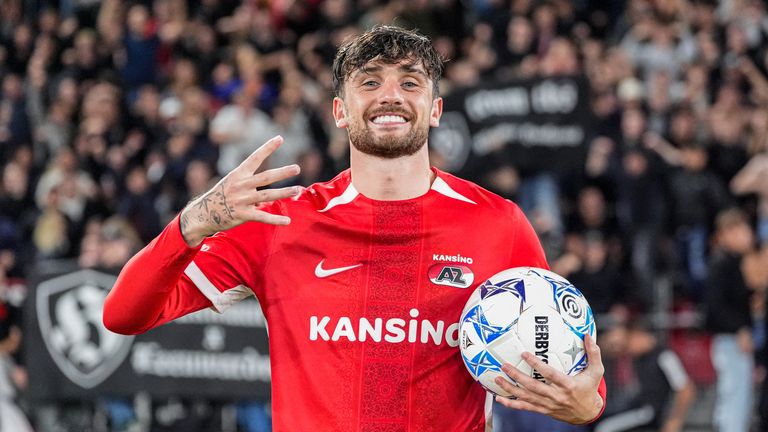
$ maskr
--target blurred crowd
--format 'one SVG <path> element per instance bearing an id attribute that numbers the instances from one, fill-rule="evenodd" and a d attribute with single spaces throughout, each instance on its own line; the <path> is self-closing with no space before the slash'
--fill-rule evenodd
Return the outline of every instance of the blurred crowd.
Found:
<path id="1" fill-rule="evenodd" d="M 581 170 L 559 174 L 522 172 L 513 160 L 460 174 L 513 200 L 526 200 L 526 185 L 546 175 L 551 204 L 526 209 L 544 244 L 552 267 L 584 291 L 597 314 L 621 328 L 636 317 L 674 310 L 695 311 L 691 326 L 713 334 L 713 355 L 719 336 L 733 336 L 736 344 L 721 353 L 763 360 L 759 353 L 768 274 L 768 20 L 765 3 L 758 0 L 547 0 L 243 0 L 1 0 L 0 5 L 0 268 L 1 328 L 19 328 L 17 309 L 23 300 L 25 283 L 35 265 L 55 259 L 73 259 L 83 268 L 117 269 L 185 206 L 267 139 L 281 133 L 286 143 L 267 162 L 272 167 L 296 162 L 303 168 L 298 184 L 327 180 L 348 165 L 346 132 L 333 127 L 331 65 L 336 47 L 347 37 L 379 23 L 415 28 L 430 36 L 448 62 L 440 94 L 480 83 L 562 75 L 584 76 L 588 81 L 592 118 Z M 18 342 L 0 343 L 4 356 L 14 356 Z M 748 361 L 741 376 L 751 383 L 755 366 Z M 728 244 L 732 236 L 747 235 L 746 244 Z M 607 349 L 607 362 L 627 351 Z M 23 386 L 25 375 L 14 372 L 14 383 Z M 724 235 L 737 225 L 749 232 Z M 6 330 L 0 336 L 18 338 L 17 332 Z"/>

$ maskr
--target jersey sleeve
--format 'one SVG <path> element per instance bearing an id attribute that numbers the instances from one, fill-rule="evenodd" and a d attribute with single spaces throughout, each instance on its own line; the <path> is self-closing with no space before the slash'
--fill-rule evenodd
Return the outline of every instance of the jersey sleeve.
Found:
<path id="1" fill-rule="evenodd" d="M 549 269 L 545 254 L 538 237 L 532 226 L 520 208 L 515 204 L 510 202 L 511 207 L 512 233 L 512 239 L 509 262 L 511 267 L 528 266 Z"/>
<path id="2" fill-rule="evenodd" d="M 263 280 L 264 269 L 270 254 L 270 249 L 276 226 L 255 222 L 249 222 L 226 231 L 220 232 L 205 240 L 200 251 L 184 270 L 184 275 L 211 303 L 212 308 L 218 312 L 222 312 L 238 301 L 255 294 L 263 305 L 265 300 Z M 272 213 L 278 213 L 273 210 L 266 210 Z"/>
<path id="3" fill-rule="evenodd" d="M 210 303 L 189 280 L 182 277 L 184 270 L 197 253 L 200 247 L 190 248 L 181 236 L 178 215 L 160 234 L 126 263 L 109 293 L 105 301 L 103 312 L 103 322 L 106 328 L 114 332 L 124 334 L 138 334 L 160 325 L 177 317 L 208 307 Z"/>
<path id="4" fill-rule="evenodd" d="M 160 235 L 128 261 L 120 273 L 116 282 L 106 299 L 103 312 L 103 324 L 112 331 L 123 334 L 138 334 L 182 316 L 209 307 L 220 313 L 237 301 L 253 294 L 261 288 L 260 272 L 266 260 L 274 226 L 252 222 L 219 233 L 207 239 L 195 248 L 190 248 L 182 237 L 178 215 L 163 231 Z"/>

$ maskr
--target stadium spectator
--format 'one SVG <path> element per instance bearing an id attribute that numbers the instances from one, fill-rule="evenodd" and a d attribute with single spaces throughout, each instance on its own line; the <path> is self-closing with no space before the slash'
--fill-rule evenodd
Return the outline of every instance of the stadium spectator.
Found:
<path id="1" fill-rule="evenodd" d="M 604 417 L 595 426 L 595 432 L 613 432 L 639 430 L 656 430 L 664 432 L 682 431 L 688 411 L 694 401 L 696 393 L 695 387 L 682 364 L 680 358 L 671 350 L 661 345 L 656 336 L 640 324 L 635 321 L 631 324 L 615 323 L 601 333 L 599 340 L 607 358 L 606 372 L 610 378 L 609 407 Z"/>
<path id="2" fill-rule="evenodd" d="M 510 79 L 520 75 L 517 70 L 523 63 L 525 59 L 533 53 L 534 31 L 531 23 L 526 17 L 520 16 L 514 16 L 509 21 L 506 31 L 506 36 L 504 46 L 497 48 L 498 55 L 499 77 Z"/>
<path id="3" fill-rule="evenodd" d="M 747 134 L 745 133 L 751 117 L 751 112 L 743 105 L 741 93 L 734 85 L 724 84 L 718 91 L 716 100 L 707 115 L 706 123 L 710 129 L 709 134 L 713 143 L 710 149 L 710 165 L 713 172 L 719 176 L 722 182 L 728 183 L 736 173 L 747 161 Z"/>
<path id="4" fill-rule="evenodd" d="M 3 228 L 1 237 L 5 240 L 4 244 L 13 246 L 19 253 L 22 249 L 22 239 L 28 239 L 36 216 L 35 205 L 29 185 L 31 175 L 29 168 L 11 159 L 3 167 L 0 179 L 0 224 Z"/>
<path id="5" fill-rule="evenodd" d="M 768 154 L 763 153 L 753 156 L 745 166 L 735 175 L 730 184 L 731 191 L 736 195 L 740 195 L 753 194 L 757 195 L 757 236 L 761 244 L 765 244 L 768 239 Z"/>
<path id="6" fill-rule="evenodd" d="M 160 43 L 156 28 L 150 21 L 149 10 L 143 5 L 137 4 L 130 7 L 127 12 L 127 27 L 122 42 L 124 51 L 120 54 L 122 58 L 117 62 L 122 64 L 121 72 L 123 81 L 129 91 L 142 85 L 154 83 L 157 65 L 156 58 Z"/>
<path id="7" fill-rule="evenodd" d="M 27 371 L 19 361 L 21 357 L 22 329 L 22 314 L 21 303 L 25 294 L 25 288 L 21 280 L 13 276 L 14 267 L 16 267 L 16 254 L 6 239 L 0 238 L 0 430 L 9 430 L 23 432 L 29 432 L 33 430 L 24 412 L 18 403 L 27 385 Z"/>
<path id="8" fill-rule="evenodd" d="M 26 371 L 17 364 L 12 356 L 19 348 L 21 337 L 20 322 L 8 323 L 12 318 L 9 317 L 9 306 L 5 304 L 0 304 L 0 315 L 4 315 L 0 324 L 0 427 L 4 430 L 10 430 L 22 432 L 29 432 L 33 430 L 23 411 L 15 402 L 19 389 L 23 390 L 26 384 Z"/>
<path id="9" fill-rule="evenodd" d="M 714 412 L 714 423 L 719 431 L 748 431 L 752 416 L 753 390 L 752 386 L 753 358 L 752 320 L 750 306 L 750 291 L 745 281 L 742 267 L 743 257 L 754 248 L 754 234 L 744 213 L 737 209 L 728 209 L 719 213 L 715 221 L 716 229 L 714 239 L 716 249 L 712 256 L 710 266 L 705 296 L 706 308 L 706 327 L 714 335 L 712 345 L 712 362 L 717 373 L 717 381 L 716 385 L 717 397 Z"/>
<path id="10" fill-rule="evenodd" d="M 691 61 L 695 54 L 695 45 L 693 37 L 684 27 L 680 26 L 674 21 L 670 21 L 660 17 L 647 17 L 645 22 L 636 24 L 633 29 L 637 32 L 630 32 L 622 42 L 622 48 L 628 53 L 634 64 L 640 68 L 641 76 L 648 86 L 654 79 L 658 79 L 659 73 L 667 74 L 672 78 L 676 78 L 682 71 L 683 65 Z"/>
<path id="11" fill-rule="evenodd" d="M 117 210 L 119 214 L 131 221 L 133 227 L 138 227 L 138 231 L 141 239 L 145 241 L 152 238 L 160 232 L 160 217 L 155 206 L 156 195 L 151 186 L 146 169 L 141 166 L 136 166 L 128 171 L 126 179 L 126 193 L 118 200 Z"/>
<path id="12" fill-rule="evenodd" d="M 622 276 L 618 269 L 618 263 L 609 260 L 610 249 L 607 239 L 598 231 L 586 231 L 573 240 L 578 243 L 577 268 L 571 268 L 560 273 L 581 290 L 585 297 L 589 299 L 593 312 L 599 316 L 603 316 L 615 308 L 631 302 L 633 300 L 627 291 L 632 287 L 627 278 Z"/>
<path id="13" fill-rule="evenodd" d="M 639 110 L 632 108 L 624 112 L 625 118 L 623 122 L 626 137 L 613 158 L 614 164 L 611 171 L 614 188 L 617 192 L 617 198 L 615 203 L 616 213 L 628 245 L 631 267 L 638 280 L 638 290 L 649 292 L 654 283 L 654 278 L 660 265 L 656 258 L 669 204 L 660 194 L 665 188 L 662 165 L 657 156 L 641 146 L 639 141 L 644 133 L 644 116 Z"/>
<path id="14" fill-rule="evenodd" d="M 250 93 L 248 89 L 242 88 L 233 96 L 233 103 L 221 108 L 211 122 L 211 140 L 219 146 L 219 158 L 217 164 L 218 173 L 222 175 L 231 171 L 248 155 L 252 153 L 259 145 L 275 134 L 276 126 L 270 117 L 255 106 L 257 95 Z"/>
<path id="15" fill-rule="evenodd" d="M 41 175 L 35 190 L 35 201 L 38 207 L 42 209 L 53 204 L 51 200 L 51 192 L 55 190 L 55 208 L 60 211 L 75 224 L 83 223 L 85 206 L 88 198 L 94 196 L 96 186 L 90 175 L 80 168 L 74 152 L 69 148 L 61 150 L 46 170 Z"/>
<path id="16" fill-rule="evenodd" d="M 708 169 L 708 153 L 700 144 L 689 144 L 680 149 L 680 168 L 675 168 L 670 175 L 669 184 L 672 206 L 673 229 L 678 240 L 680 253 L 686 277 L 686 287 L 691 298 L 700 299 L 707 274 L 707 250 L 711 222 L 717 213 L 728 205 L 730 199 L 722 180 Z"/>
<path id="17" fill-rule="evenodd" d="M 611 250 L 610 260 L 616 265 L 620 264 L 623 248 L 621 244 L 619 223 L 609 204 L 609 200 L 603 190 L 596 186 L 589 185 L 582 188 L 578 193 L 576 207 L 567 223 L 567 232 L 572 233 L 581 233 L 594 232 L 598 234 L 605 240 L 606 244 Z"/>
<path id="18" fill-rule="evenodd" d="M 29 121 L 27 114 L 23 90 L 23 83 L 20 76 L 12 73 L 8 73 L 2 79 L 2 87 L 0 95 L 0 145 L 4 148 L 15 148 L 30 141 L 31 133 Z"/>

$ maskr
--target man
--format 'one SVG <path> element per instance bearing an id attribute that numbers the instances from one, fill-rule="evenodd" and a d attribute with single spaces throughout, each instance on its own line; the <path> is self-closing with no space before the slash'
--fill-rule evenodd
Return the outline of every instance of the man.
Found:
<path id="1" fill-rule="evenodd" d="M 191 202 L 159 236 L 126 265 L 105 304 L 104 325 L 120 333 L 139 333 L 195 310 L 210 307 L 220 311 L 239 299 L 256 294 L 269 323 L 273 418 L 275 431 L 490 431 L 491 397 L 467 373 L 458 354 L 458 317 L 475 284 L 506 268 L 524 265 L 547 267 L 537 236 L 517 206 L 470 183 L 430 168 L 426 145 L 430 126 L 438 126 L 443 102 L 436 94 L 443 64 L 427 38 L 395 27 L 378 27 L 341 46 L 334 63 L 334 116 L 337 127 L 348 129 L 351 146 L 351 168 L 329 182 L 306 188 L 256 189 L 299 173 L 295 165 L 255 173 L 265 158 L 280 145 L 282 138 L 274 137 L 221 180 L 210 192 Z M 598 345 L 587 339 L 590 366 L 576 378 L 562 375 L 531 355 L 526 359 L 553 384 L 545 386 L 506 364 L 503 370 L 526 388 L 502 384 L 518 399 L 501 402 L 510 407 L 540 412 L 573 423 L 587 423 L 598 416 L 605 402 Z M 451 279 L 433 283 L 430 274 L 450 271 Z"/>
<path id="2" fill-rule="evenodd" d="M 688 375 L 680 359 L 675 352 L 664 346 L 649 329 L 643 320 L 636 318 L 631 321 L 618 320 L 600 333 L 600 336 L 608 379 L 610 404 L 593 431 L 598 432 L 642 431 L 655 430 L 663 432 L 678 432 L 684 430 L 685 421 L 696 394 L 695 385 Z"/>
<path id="3" fill-rule="evenodd" d="M 711 351 L 712 361 L 717 376 L 714 421 L 717 430 L 723 432 L 749 431 L 752 418 L 753 390 L 752 384 L 754 344 L 752 338 L 752 322 L 750 306 L 751 292 L 745 280 L 742 268 L 744 256 L 754 249 L 754 232 L 745 214 L 738 207 L 720 211 L 715 220 L 714 248 L 709 266 L 709 274 L 705 297 L 706 317 L 706 327 L 713 335 Z"/>

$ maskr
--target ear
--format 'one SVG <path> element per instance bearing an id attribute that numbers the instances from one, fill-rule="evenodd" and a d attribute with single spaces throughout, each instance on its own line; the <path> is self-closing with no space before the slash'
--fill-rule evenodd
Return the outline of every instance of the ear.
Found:
<path id="1" fill-rule="evenodd" d="M 333 102 L 333 114 L 335 121 L 336 127 L 341 128 L 347 128 L 349 124 L 346 114 L 346 110 L 342 99 L 338 97 L 334 97 Z"/>
<path id="2" fill-rule="evenodd" d="M 431 127 L 438 127 L 443 110 L 443 99 L 440 97 L 433 99 L 432 109 L 431 110 L 429 123 Z"/>

